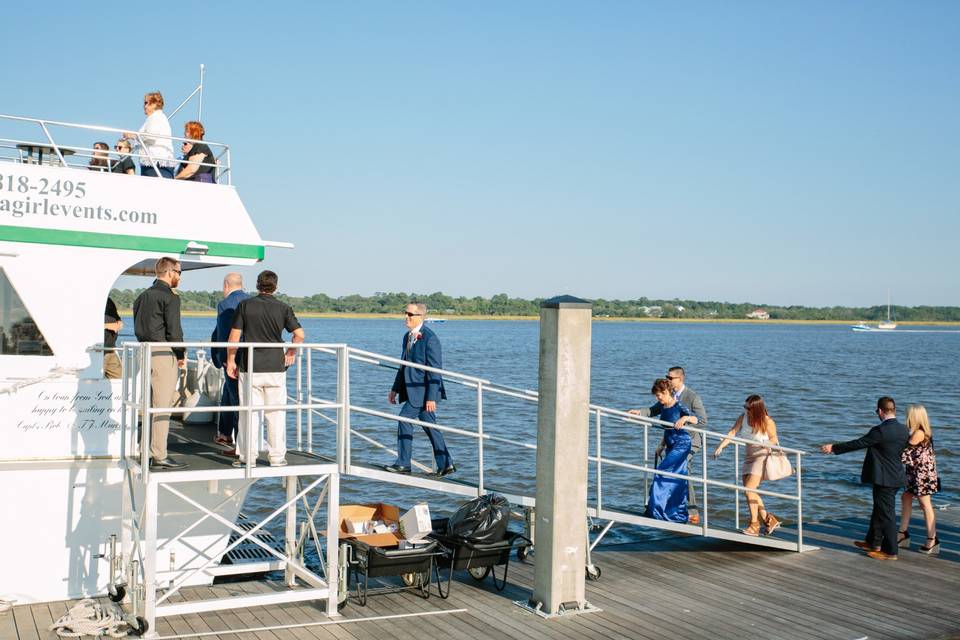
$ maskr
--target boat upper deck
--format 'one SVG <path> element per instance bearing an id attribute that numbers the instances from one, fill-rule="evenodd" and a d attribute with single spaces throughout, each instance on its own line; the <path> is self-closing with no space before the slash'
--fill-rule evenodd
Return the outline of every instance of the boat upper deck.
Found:
<path id="1" fill-rule="evenodd" d="M 864 536 L 867 525 L 866 515 L 807 524 L 807 534 L 820 550 L 801 554 L 747 546 L 729 541 L 681 536 L 633 544 L 600 547 L 592 559 L 602 570 L 600 581 L 587 583 L 587 599 L 602 612 L 543 620 L 512 603 L 529 598 L 533 580 L 533 565 L 511 562 L 507 589 L 498 594 L 489 578 L 477 583 L 465 573 L 458 573 L 449 599 L 420 599 L 411 592 L 371 596 L 365 608 L 351 600 L 339 621 L 325 618 L 321 604 L 291 604 L 164 618 L 158 621 L 159 637 L 202 637 L 226 640 L 300 640 L 317 639 L 362 640 L 389 637 L 405 640 L 440 637 L 492 640 L 509 638 L 566 639 L 623 637 L 704 640 L 717 638 L 854 639 L 960 638 L 960 622 L 956 614 L 956 591 L 960 586 L 960 510 L 937 511 L 942 548 L 939 557 L 903 550 L 897 563 L 871 560 L 851 544 Z M 53 640 L 57 636 L 46 628 L 68 610 L 67 602 L 16 607 L 12 613 L 0 614 L 0 638 L 15 640 Z M 187 597 L 217 597 L 274 590 L 273 583 L 259 580 L 185 589 Z M 922 519 L 911 523 L 915 538 L 922 537 Z M 265 627 L 273 629 L 236 633 L 230 631 Z"/>

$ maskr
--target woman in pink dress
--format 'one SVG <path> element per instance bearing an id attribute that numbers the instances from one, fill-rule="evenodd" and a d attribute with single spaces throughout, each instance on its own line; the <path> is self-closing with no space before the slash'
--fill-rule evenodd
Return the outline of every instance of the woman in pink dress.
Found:
<path id="1" fill-rule="evenodd" d="M 935 515 L 930 497 L 941 489 L 936 467 L 931 427 L 925 407 L 921 405 L 913 405 L 908 408 L 906 423 L 911 435 L 907 446 L 902 453 L 902 462 L 904 463 L 907 477 L 907 487 L 901 498 L 902 513 L 898 541 L 899 547 L 910 548 L 910 538 L 908 528 L 911 516 L 913 499 L 917 499 L 923 511 L 927 536 L 925 544 L 918 549 L 923 553 L 934 554 L 939 552 L 940 542 L 936 532 Z"/>

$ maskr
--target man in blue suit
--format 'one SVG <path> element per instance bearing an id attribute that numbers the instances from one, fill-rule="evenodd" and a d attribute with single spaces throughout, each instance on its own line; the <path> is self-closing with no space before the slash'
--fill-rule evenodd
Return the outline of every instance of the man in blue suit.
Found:
<path id="1" fill-rule="evenodd" d="M 439 399 L 447 399 L 441 374 L 401 365 L 387 399 L 392 404 L 396 404 L 398 399 L 403 405 L 400 412 L 400 417 L 436 424 L 436 406 Z M 431 330 L 423 325 L 427 310 L 424 303 L 409 303 L 405 308 L 407 330 L 402 341 L 402 360 L 438 369 L 442 368 L 441 347 L 439 337 Z M 398 421 L 398 456 L 395 463 L 384 467 L 388 471 L 399 473 L 409 473 L 412 453 L 413 425 L 404 421 Z M 436 475 L 442 477 L 453 473 L 457 470 L 453 463 L 440 430 L 423 426 L 431 442 L 436 463 Z"/>
<path id="2" fill-rule="evenodd" d="M 235 312 L 240 302 L 249 297 L 243 290 L 242 276 L 238 273 L 228 273 L 223 280 L 223 298 L 217 307 L 217 323 L 211 338 L 211 342 L 227 342 L 233 323 Z M 234 437 L 238 428 L 239 416 L 238 412 L 220 412 L 218 416 L 218 433 L 215 439 L 216 443 L 230 446 L 234 446 Z M 220 407 L 236 407 L 239 403 L 238 379 L 225 375 L 220 402 Z M 222 370 L 226 365 L 226 348 L 213 348 L 211 355 L 214 365 Z"/>

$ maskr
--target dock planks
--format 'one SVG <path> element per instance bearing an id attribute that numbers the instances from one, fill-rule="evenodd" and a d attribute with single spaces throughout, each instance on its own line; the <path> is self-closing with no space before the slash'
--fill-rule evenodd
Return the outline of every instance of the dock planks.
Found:
<path id="1" fill-rule="evenodd" d="M 960 510 L 937 512 L 943 548 L 937 557 L 904 550 L 897 562 L 874 561 L 851 545 L 866 531 L 866 517 L 844 518 L 807 525 L 804 535 L 821 550 L 800 554 L 748 546 L 733 542 L 682 535 L 656 541 L 599 547 L 593 559 L 603 570 L 601 581 L 587 583 L 587 599 L 603 612 L 546 621 L 512 604 L 530 597 L 534 567 L 511 561 L 509 586 L 502 594 L 495 591 L 489 578 L 477 583 L 465 573 L 457 575 L 450 598 L 422 600 L 411 592 L 371 596 L 365 608 L 352 601 L 343 611 L 346 620 L 466 608 L 465 612 L 393 620 L 377 619 L 345 624 L 230 633 L 245 628 L 277 626 L 324 621 L 323 603 L 299 603 L 170 617 L 159 620 L 158 631 L 162 637 L 216 631 L 218 640 L 418 640 L 441 637 L 475 640 L 555 640 L 603 639 L 616 637 L 644 639 L 711 640 L 716 638 L 861 639 L 960 638 L 960 618 L 956 611 L 956 594 L 960 589 Z M 69 603 L 22 605 L 0 616 L 0 640 L 48 640 L 55 636 L 45 628 L 68 609 Z M 273 590 L 272 582 L 238 582 L 184 590 L 184 596 L 205 598 Z M 922 520 L 914 519 L 912 530 L 918 539 L 923 535 Z"/>

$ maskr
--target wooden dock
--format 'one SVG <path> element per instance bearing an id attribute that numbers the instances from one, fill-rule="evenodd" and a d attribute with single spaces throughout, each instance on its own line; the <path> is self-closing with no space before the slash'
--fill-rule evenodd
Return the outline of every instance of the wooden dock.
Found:
<path id="1" fill-rule="evenodd" d="M 937 511 L 942 548 L 940 556 L 926 556 L 915 551 L 924 536 L 921 520 L 915 518 L 911 530 L 915 541 L 913 551 L 902 550 L 898 562 L 871 560 L 851 544 L 866 532 L 866 516 L 807 524 L 804 534 L 821 549 L 803 554 L 752 547 L 733 542 L 681 536 L 641 543 L 600 547 L 593 560 L 603 570 L 600 581 L 587 583 L 587 600 L 603 612 L 543 620 L 512 603 L 529 597 L 533 579 L 533 566 L 511 561 L 508 588 L 496 593 L 489 577 L 478 583 L 465 573 L 458 574 L 449 599 L 422 600 L 411 592 L 372 596 L 365 608 L 352 601 L 344 610 L 340 624 L 330 624 L 319 603 L 293 604 L 163 618 L 158 621 L 159 637 L 183 637 L 214 632 L 200 637 L 223 640 L 421 640 L 432 638 L 566 640 L 622 638 L 689 640 L 769 638 L 858 640 L 863 639 L 960 638 L 960 509 Z M 69 602 L 19 606 L 0 616 L 0 640 L 54 640 L 57 636 L 46 627 L 68 610 Z M 271 590 L 271 582 L 235 583 L 183 590 L 188 597 L 214 597 Z M 317 623 L 324 625 L 231 633 L 245 629 Z M 396 619 L 389 616 L 426 614 Z"/>

